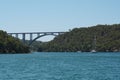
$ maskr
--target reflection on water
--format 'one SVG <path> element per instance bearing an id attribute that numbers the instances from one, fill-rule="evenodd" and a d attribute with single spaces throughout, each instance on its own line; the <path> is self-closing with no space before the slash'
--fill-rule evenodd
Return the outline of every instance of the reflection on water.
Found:
<path id="1" fill-rule="evenodd" d="M 47 53 L 41 53 L 23 54 L 9 54 L 3 55 L 5 54 L 0 55 L 0 80 L 120 80 L 120 53 L 99 53 L 95 54 L 87 53 L 49 53 L 45 52 Z"/>

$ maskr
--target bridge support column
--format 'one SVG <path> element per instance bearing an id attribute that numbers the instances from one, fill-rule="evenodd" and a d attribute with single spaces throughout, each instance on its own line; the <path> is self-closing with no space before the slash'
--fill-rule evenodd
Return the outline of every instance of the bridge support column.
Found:
<path id="1" fill-rule="evenodd" d="M 37 32 L 37 37 L 40 36 L 39 32 L 38 34 Z"/>
<path id="2" fill-rule="evenodd" d="M 18 34 L 16 34 L 15 37 L 18 38 Z"/>
<path id="3" fill-rule="evenodd" d="M 23 43 L 25 43 L 25 33 L 23 33 L 22 36 Z"/>
<path id="4" fill-rule="evenodd" d="M 29 43 L 31 43 L 33 38 L 33 34 L 31 32 L 30 35 L 30 37 L 29 41 L 30 39 Z"/>

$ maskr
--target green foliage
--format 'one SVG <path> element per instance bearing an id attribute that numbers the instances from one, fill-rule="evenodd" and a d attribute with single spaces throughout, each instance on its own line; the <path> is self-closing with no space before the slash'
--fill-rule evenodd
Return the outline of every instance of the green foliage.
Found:
<path id="1" fill-rule="evenodd" d="M 19 39 L 15 38 L 14 38 L 6 33 L 7 32 L 1 31 L 0 32 L 0 53 L 28 53 L 29 51 L 29 47 L 23 44 Z"/>
<path id="2" fill-rule="evenodd" d="M 94 48 L 93 47 L 94 36 L 96 36 L 96 50 L 99 51 L 120 51 L 120 24 L 116 24 L 112 25 L 100 25 L 84 28 L 76 28 L 68 32 L 67 32 L 64 34 L 58 36 L 53 40 L 47 43 L 45 43 L 40 46 L 38 51 L 48 51 L 55 52 L 53 51 L 58 52 L 68 52 L 85 51 L 90 51 Z"/>

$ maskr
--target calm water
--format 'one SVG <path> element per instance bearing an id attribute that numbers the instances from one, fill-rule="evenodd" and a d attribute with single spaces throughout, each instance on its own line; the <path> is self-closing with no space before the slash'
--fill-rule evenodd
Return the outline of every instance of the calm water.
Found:
<path id="1" fill-rule="evenodd" d="M 96 54 L 86 53 L 33 53 L 31 54 L 5 54 L 7 55 L 1 54 L 0 57 L 0 80 L 120 80 L 120 53 L 100 53 Z"/>

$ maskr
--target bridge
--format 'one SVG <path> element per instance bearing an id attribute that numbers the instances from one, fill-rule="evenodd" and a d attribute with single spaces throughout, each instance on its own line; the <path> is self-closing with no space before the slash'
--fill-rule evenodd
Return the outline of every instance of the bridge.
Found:
<path id="1" fill-rule="evenodd" d="M 21 36 L 22 38 L 23 43 L 26 43 L 26 40 L 29 40 L 29 45 L 30 45 L 39 38 L 43 37 L 44 36 L 51 35 L 56 36 L 66 33 L 64 32 L 23 32 L 19 33 L 7 33 L 10 35 L 16 38 L 19 38 L 19 40 Z M 26 34 L 27 35 L 29 39 L 26 38 Z M 35 36 L 37 37 L 32 37 Z"/>

